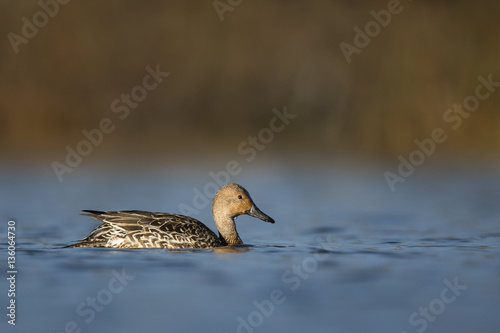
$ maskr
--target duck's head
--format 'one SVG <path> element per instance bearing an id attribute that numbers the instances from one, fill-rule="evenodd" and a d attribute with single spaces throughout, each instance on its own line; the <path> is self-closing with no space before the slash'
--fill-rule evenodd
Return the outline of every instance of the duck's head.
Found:
<path id="1" fill-rule="evenodd" d="M 229 183 L 221 188 L 215 195 L 212 207 L 214 216 L 221 214 L 226 216 L 232 218 L 245 214 L 259 219 L 266 222 L 275 223 L 275 221 L 270 217 L 262 212 L 255 204 L 247 191 L 240 185 L 233 183 Z"/>

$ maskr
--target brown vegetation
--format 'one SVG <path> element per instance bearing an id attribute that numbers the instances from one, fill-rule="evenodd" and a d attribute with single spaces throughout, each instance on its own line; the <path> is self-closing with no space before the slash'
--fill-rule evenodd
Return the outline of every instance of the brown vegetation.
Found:
<path id="1" fill-rule="evenodd" d="M 348 64 L 339 46 L 341 42 L 353 43 L 355 25 L 362 28 L 373 18 L 369 13 L 387 8 L 386 1 L 325 1 L 244 1 L 233 10 L 224 13 L 224 21 L 220 20 L 211 1 L 73 1 L 59 7 L 59 12 L 15 53 L 6 35 L 10 32 L 21 34 L 23 15 L 29 19 L 41 8 L 36 1 L 6 1 L 1 6 L 0 31 L 4 37 L 0 51 L 0 149 L 5 152 L 62 151 L 82 138 L 82 130 L 96 128 L 103 117 L 111 118 L 117 127 L 100 149 L 122 151 L 138 149 L 183 150 L 199 145 L 222 150 L 235 149 L 240 141 L 268 124 L 273 109 L 287 106 L 289 111 L 299 115 L 293 126 L 280 134 L 280 148 L 335 151 L 346 150 L 375 153 L 400 153 L 413 148 L 415 139 L 429 137 L 434 128 L 442 126 L 450 135 L 445 149 L 493 151 L 500 149 L 500 90 L 493 94 L 454 132 L 442 119 L 444 111 L 474 92 L 478 76 L 492 74 L 495 81 L 500 81 L 500 27 L 498 17 L 500 1 L 400 1 L 403 8 L 360 53 L 352 55 L 352 62 Z M 121 121 L 110 109 L 111 102 L 142 82 L 146 66 L 157 66 L 171 75 Z"/>

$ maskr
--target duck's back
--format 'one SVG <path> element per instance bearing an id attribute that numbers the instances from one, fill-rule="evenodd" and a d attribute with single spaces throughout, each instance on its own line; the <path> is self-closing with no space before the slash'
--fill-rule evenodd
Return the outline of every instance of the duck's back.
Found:
<path id="1" fill-rule="evenodd" d="M 70 246 L 73 247 L 101 247 L 124 248 L 211 248 L 224 245 L 216 234 L 198 220 L 187 216 L 175 214 L 151 212 L 134 210 L 128 211 L 113 211 L 107 212 L 84 210 L 88 214 L 83 214 L 97 219 L 104 222 L 93 230 L 89 236 Z"/>

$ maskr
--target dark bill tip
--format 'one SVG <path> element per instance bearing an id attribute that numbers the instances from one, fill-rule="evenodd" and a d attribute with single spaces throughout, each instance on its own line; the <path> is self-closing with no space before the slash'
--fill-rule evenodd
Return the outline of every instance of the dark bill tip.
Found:
<path id="1" fill-rule="evenodd" d="M 247 215 L 257 218 L 263 221 L 271 223 L 275 223 L 275 222 L 272 218 L 265 214 L 259 209 L 254 205 L 252 205 L 252 207 L 248 210 L 246 212 Z"/>

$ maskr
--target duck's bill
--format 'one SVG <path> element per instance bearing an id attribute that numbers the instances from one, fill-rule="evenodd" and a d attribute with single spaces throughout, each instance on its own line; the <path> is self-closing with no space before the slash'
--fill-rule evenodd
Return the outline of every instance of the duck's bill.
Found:
<path id="1" fill-rule="evenodd" d="M 252 207 L 248 210 L 246 212 L 247 215 L 257 218 L 263 221 L 271 223 L 275 223 L 275 222 L 272 218 L 265 214 L 259 209 L 254 205 L 252 205 Z"/>

